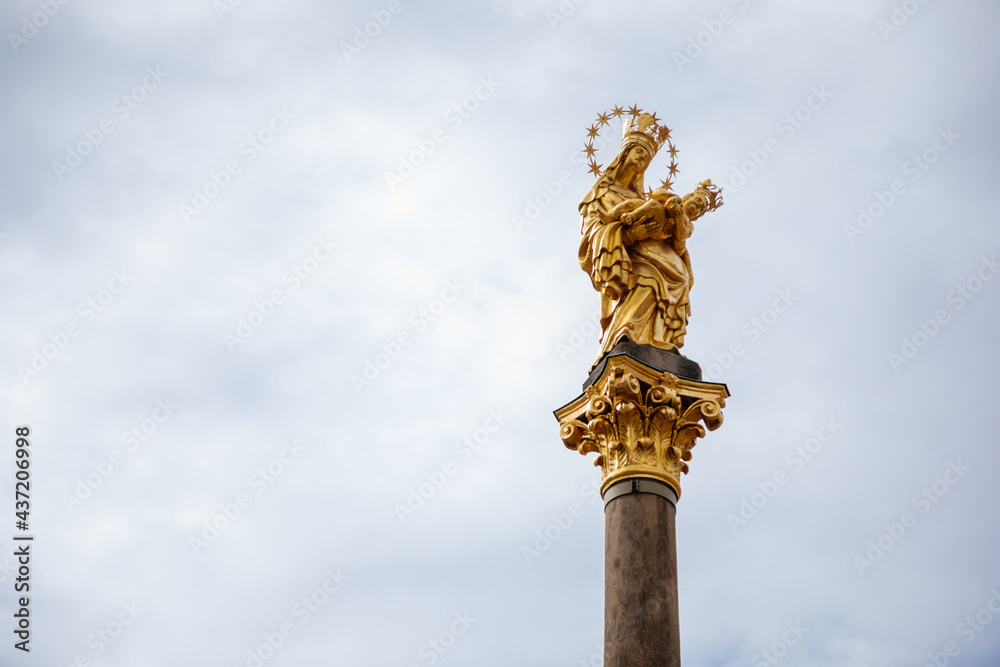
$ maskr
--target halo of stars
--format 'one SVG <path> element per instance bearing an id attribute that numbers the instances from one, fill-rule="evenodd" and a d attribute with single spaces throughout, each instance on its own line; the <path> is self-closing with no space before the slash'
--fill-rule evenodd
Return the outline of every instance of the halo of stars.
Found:
<path id="1" fill-rule="evenodd" d="M 595 122 L 587 130 L 587 141 L 582 152 L 586 153 L 589 166 L 589 172 L 595 175 L 600 175 L 603 165 L 596 164 L 596 150 L 593 145 L 600 132 L 613 119 L 630 116 L 629 125 L 638 128 L 638 118 L 643 114 L 643 110 L 634 105 L 626 109 L 616 105 L 612 110 L 599 114 Z M 676 161 L 678 151 L 671 141 L 670 129 L 659 125 L 659 121 L 655 114 L 651 114 L 654 132 L 652 137 L 661 146 L 666 143 L 670 157 L 670 164 L 667 178 L 663 179 L 661 187 L 669 189 L 673 186 L 673 180 L 679 171 Z M 647 196 L 653 191 L 649 189 Z"/>

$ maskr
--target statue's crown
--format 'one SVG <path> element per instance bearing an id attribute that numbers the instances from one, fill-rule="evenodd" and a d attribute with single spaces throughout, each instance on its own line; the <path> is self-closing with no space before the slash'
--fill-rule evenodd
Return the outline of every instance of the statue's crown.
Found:
<path id="1" fill-rule="evenodd" d="M 670 188 L 674 178 L 678 171 L 676 160 L 677 149 L 673 146 L 670 135 L 671 130 L 665 126 L 661 126 L 655 114 L 650 114 L 635 106 L 625 108 L 616 105 L 612 110 L 599 114 L 594 124 L 587 129 L 587 141 L 583 150 L 587 157 L 590 173 L 600 176 L 603 166 L 597 163 L 594 141 L 602 129 L 614 119 L 621 118 L 623 122 L 622 148 L 631 142 L 642 142 L 646 144 L 654 156 L 665 143 L 669 147 L 670 162 L 668 178 L 663 180 L 663 187 Z"/>
<path id="2" fill-rule="evenodd" d="M 623 147 L 631 139 L 646 138 L 651 143 L 654 153 L 662 147 L 669 137 L 670 131 L 667 127 L 659 125 L 658 119 L 654 115 L 647 113 L 643 113 L 636 115 L 630 115 L 623 123 L 623 130 L 622 143 Z"/>

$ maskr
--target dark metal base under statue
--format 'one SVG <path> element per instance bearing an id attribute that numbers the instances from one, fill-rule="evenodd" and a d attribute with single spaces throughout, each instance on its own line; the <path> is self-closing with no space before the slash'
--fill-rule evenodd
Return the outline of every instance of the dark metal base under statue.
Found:
<path id="1" fill-rule="evenodd" d="M 607 363 L 609 358 L 617 356 L 628 356 L 649 367 L 657 370 L 671 373 L 682 378 L 698 381 L 702 381 L 702 373 L 700 365 L 696 362 L 681 355 L 676 349 L 666 350 L 646 345 L 635 343 L 626 338 L 621 340 L 611 351 L 607 353 L 595 364 L 582 388 L 584 389 L 596 382 L 601 375 Z"/>

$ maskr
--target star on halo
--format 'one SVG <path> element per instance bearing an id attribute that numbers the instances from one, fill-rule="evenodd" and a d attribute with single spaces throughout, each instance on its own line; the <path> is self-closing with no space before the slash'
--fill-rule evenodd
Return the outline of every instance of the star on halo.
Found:
<path id="1" fill-rule="evenodd" d="M 622 118 L 626 131 L 640 131 L 645 133 L 660 146 L 667 145 L 670 157 L 669 174 L 662 182 L 662 187 L 671 188 L 675 177 L 679 172 L 676 162 L 676 157 L 678 153 L 671 140 L 671 130 L 665 126 L 661 126 L 659 117 L 654 113 L 646 113 L 636 105 L 625 107 L 617 105 L 610 110 L 599 114 L 593 124 L 587 128 L 587 140 L 582 151 L 587 156 L 589 173 L 600 176 L 604 165 L 597 164 L 596 157 L 597 149 L 594 145 L 596 139 L 612 119 Z M 639 127 L 639 118 L 643 119 L 642 128 Z"/>

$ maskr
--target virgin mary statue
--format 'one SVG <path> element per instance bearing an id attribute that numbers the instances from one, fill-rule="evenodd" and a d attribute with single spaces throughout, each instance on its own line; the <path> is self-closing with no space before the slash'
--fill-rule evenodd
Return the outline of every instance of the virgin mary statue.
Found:
<path id="1" fill-rule="evenodd" d="M 693 281 L 690 261 L 685 242 L 692 232 L 692 222 L 716 204 L 717 190 L 707 181 L 683 199 L 663 189 L 645 195 L 643 181 L 644 172 L 662 142 L 663 131 L 652 122 L 653 133 L 642 131 L 651 124 L 650 116 L 644 115 L 627 125 L 619 153 L 601 174 L 578 206 L 582 217 L 582 237 L 579 253 L 580 264 L 601 296 L 600 321 L 602 328 L 601 349 L 598 360 L 624 339 L 662 349 L 675 350 L 683 345 L 690 309 L 689 294 Z"/>

